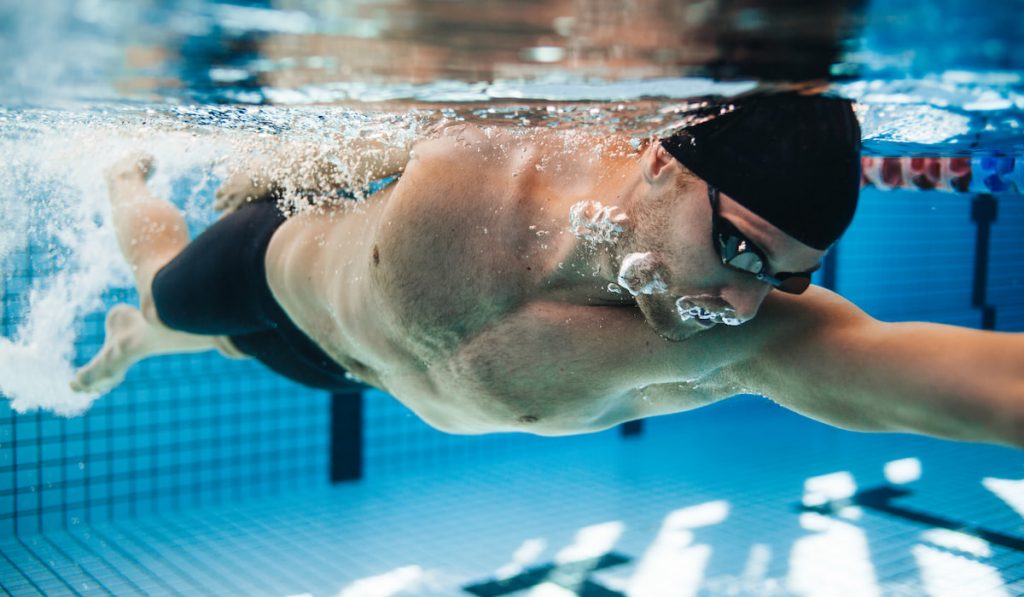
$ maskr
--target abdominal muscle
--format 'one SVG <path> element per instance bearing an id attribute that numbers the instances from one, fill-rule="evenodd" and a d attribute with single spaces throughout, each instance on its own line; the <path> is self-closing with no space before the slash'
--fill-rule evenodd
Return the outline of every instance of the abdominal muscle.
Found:
<path id="1" fill-rule="evenodd" d="M 266 255 L 267 277 L 272 293 L 295 324 L 354 377 L 393 395 L 429 424 L 446 432 L 470 434 L 514 430 L 519 423 L 500 414 L 508 409 L 502 408 L 468 375 L 460 356 L 460 343 L 443 353 L 424 350 L 409 337 L 423 331 L 401 323 L 413 319 L 428 320 L 429 312 L 443 310 L 445 306 L 421 301 L 411 313 L 408 305 L 396 305 L 387 290 L 372 272 L 375 246 L 388 244 L 377 232 L 381 207 L 370 203 L 361 212 L 330 215 L 296 215 L 283 224 L 273 235 Z M 390 263 L 395 275 L 402 275 L 403 264 Z M 387 194 L 378 198 L 381 205 L 389 198 Z M 402 230 L 385 232 L 403 236 Z"/>
<path id="2" fill-rule="evenodd" d="M 365 275 L 359 272 L 361 262 L 367 253 L 367 243 L 372 239 L 364 233 L 372 228 L 367 224 L 374 214 L 374 204 L 369 202 L 357 208 L 340 207 L 329 213 L 302 213 L 292 216 L 276 230 L 269 243 L 265 257 L 267 281 L 274 297 L 291 320 L 322 349 L 356 378 L 383 390 L 380 368 L 366 357 L 367 348 L 373 348 L 381 342 L 375 339 L 368 345 L 363 337 L 380 338 L 380 331 L 372 327 L 378 319 L 362 311 L 356 299 L 366 286 Z M 391 188 L 378 192 L 382 198 L 391 193 Z M 353 326 L 352 322 L 360 322 L 360 326 Z"/>
<path id="3" fill-rule="evenodd" d="M 292 321 L 323 350 L 357 379 L 391 394 L 433 427 L 453 433 L 480 433 L 512 430 L 506 425 L 494 425 L 481 396 L 467 391 L 450 365 L 451 357 L 425 353 L 409 343 L 408 336 L 416 331 L 402 325 L 401 320 L 409 318 L 409 313 L 401 314 L 372 271 L 380 257 L 381 234 L 408 238 L 414 231 L 378 226 L 393 186 L 379 192 L 357 210 L 336 212 L 332 214 L 297 214 L 280 226 L 271 239 L 265 258 L 268 283 L 275 298 Z M 422 303 L 417 307 L 428 312 L 444 306 Z"/>

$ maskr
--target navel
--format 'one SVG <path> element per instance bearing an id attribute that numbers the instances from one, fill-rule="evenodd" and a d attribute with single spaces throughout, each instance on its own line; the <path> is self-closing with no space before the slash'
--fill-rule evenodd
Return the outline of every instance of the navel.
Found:
<path id="1" fill-rule="evenodd" d="M 518 422 L 521 423 L 528 424 L 538 422 L 539 418 L 533 415 L 523 415 L 518 418 Z"/>
<path id="2" fill-rule="evenodd" d="M 379 265 L 380 259 L 379 250 L 377 245 L 374 245 L 372 252 L 372 259 L 375 266 Z"/>

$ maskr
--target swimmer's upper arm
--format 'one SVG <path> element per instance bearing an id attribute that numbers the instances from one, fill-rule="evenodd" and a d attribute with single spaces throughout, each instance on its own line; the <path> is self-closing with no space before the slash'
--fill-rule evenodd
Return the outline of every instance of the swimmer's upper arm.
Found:
<path id="1" fill-rule="evenodd" d="M 915 432 L 949 438 L 1019 445 L 1024 447 L 1024 335 L 999 333 L 922 322 L 888 323 L 873 319 L 836 294 L 815 287 L 802 297 L 777 297 L 765 303 L 759 316 L 749 324 L 754 350 L 730 367 L 743 383 L 788 408 L 827 423 L 854 430 Z"/>
<path id="2" fill-rule="evenodd" d="M 228 175 L 216 194 L 215 210 L 231 212 L 247 201 L 264 199 L 286 190 L 320 193 L 331 193 L 339 189 L 362 189 L 372 182 L 402 173 L 412 156 L 413 141 L 402 139 L 385 140 L 337 135 L 332 143 L 315 143 L 300 141 L 275 140 L 274 144 L 254 151 L 239 162 L 228 166 Z"/>

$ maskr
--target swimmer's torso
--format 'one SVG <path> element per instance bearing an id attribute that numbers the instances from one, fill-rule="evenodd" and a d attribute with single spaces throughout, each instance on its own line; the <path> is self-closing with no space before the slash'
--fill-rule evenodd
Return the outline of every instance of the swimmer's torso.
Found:
<path id="1" fill-rule="evenodd" d="M 471 433 L 518 430 L 555 434 L 597 430 L 628 419 L 680 408 L 652 406 L 651 397 L 663 392 L 686 395 L 695 407 L 712 400 L 710 391 L 699 384 L 660 384 L 649 376 L 633 376 L 615 371 L 622 359 L 614 356 L 627 335 L 636 344 L 630 357 L 659 354 L 665 340 L 650 330 L 629 299 L 609 292 L 598 278 L 582 282 L 565 272 L 569 206 L 578 201 L 592 199 L 614 160 L 629 160 L 628 144 L 615 147 L 622 155 L 608 158 L 609 148 L 567 148 L 568 139 L 557 132 L 525 139 L 508 132 L 487 134 L 478 129 L 465 129 L 419 145 L 399 181 L 370 198 L 363 209 L 293 216 L 274 236 L 267 253 L 268 278 L 275 295 L 295 323 L 354 375 L 393 394 L 430 424 L 450 432 Z"/>

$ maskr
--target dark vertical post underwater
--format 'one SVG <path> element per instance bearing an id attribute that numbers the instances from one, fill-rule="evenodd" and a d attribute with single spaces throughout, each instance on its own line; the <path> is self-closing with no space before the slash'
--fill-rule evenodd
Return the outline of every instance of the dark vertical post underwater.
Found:
<path id="1" fill-rule="evenodd" d="M 332 393 L 331 398 L 330 429 L 330 481 L 332 484 L 363 478 L 363 392 L 361 388 L 355 387 L 348 390 Z"/>
<path id="2" fill-rule="evenodd" d="M 972 301 L 972 306 L 981 310 L 981 328 L 987 330 L 995 330 L 996 318 L 996 310 L 995 306 L 987 304 L 988 268 L 992 224 L 996 221 L 998 210 L 997 200 L 991 195 L 977 195 L 972 201 L 971 210 L 971 217 L 976 226 L 975 254 L 974 267 Z"/>

